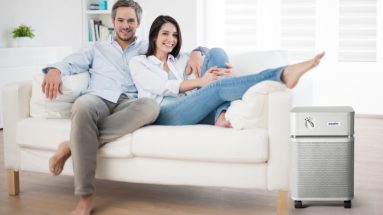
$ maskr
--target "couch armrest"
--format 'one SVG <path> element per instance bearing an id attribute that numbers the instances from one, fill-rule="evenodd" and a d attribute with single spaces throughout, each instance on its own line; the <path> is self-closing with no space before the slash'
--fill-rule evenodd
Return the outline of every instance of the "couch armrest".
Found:
<path id="1" fill-rule="evenodd" d="M 29 117 L 30 109 L 30 102 L 32 87 L 31 80 L 26 82 L 22 82 L 10 84 L 6 85 L 3 89 L 3 108 L 2 106 L 4 121 L 4 159 L 5 167 L 17 171 L 19 170 L 19 152 L 18 147 L 16 143 L 16 129 L 18 121 L 23 119 Z"/>
<path id="2" fill-rule="evenodd" d="M 267 178 L 269 190 L 288 190 L 289 186 L 290 158 L 290 112 L 292 105 L 292 93 L 288 90 L 283 91 L 279 91 L 275 92 L 269 94 L 268 105 L 269 105 L 268 114 L 269 147 L 268 174 Z"/>

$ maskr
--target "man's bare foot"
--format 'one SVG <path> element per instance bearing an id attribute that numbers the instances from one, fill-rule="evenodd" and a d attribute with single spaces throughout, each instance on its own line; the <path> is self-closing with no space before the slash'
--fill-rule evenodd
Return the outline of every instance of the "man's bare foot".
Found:
<path id="1" fill-rule="evenodd" d="M 315 67 L 319 64 L 321 59 L 325 54 L 326 53 L 322 52 L 314 57 L 313 59 L 299 63 L 291 65 L 286 66 L 282 74 L 282 80 L 285 84 L 287 88 L 291 89 L 295 87 L 299 80 L 301 76 L 307 72 L 308 71 Z"/>
<path id="2" fill-rule="evenodd" d="M 71 153 L 69 145 L 69 141 L 67 141 L 62 143 L 58 146 L 57 152 L 56 150 L 55 154 L 49 159 L 49 169 L 51 173 L 55 176 L 59 175 L 62 171 L 64 167 L 66 161 L 71 155 Z"/>
<path id="3" fill-rule="evenodd" d="M 225 117 L 226 111 L 222 111 L 218 118 L 217 119 L 215 123 L 215 126 L 226 128 L 232 128 L 231 124 Z"/>
<path id="4" fill-rule="evenodd" d="M 72 215 L 89 215 L 92 213 L 93 209 L 93 194 L 91 194 L 89 195 L 81 196 L 79 201 L 75 209 L 75 210 L 70 213 Z"/>

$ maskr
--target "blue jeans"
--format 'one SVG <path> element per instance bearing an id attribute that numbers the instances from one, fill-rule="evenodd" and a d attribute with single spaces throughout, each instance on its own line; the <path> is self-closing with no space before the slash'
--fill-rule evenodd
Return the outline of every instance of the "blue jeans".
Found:
<path id="1" fill-rule="evenodd" d="M 244 93 L 252 86 L 265 80 L 269 80 L 281 82 L 280 77 L 285 67 L 280 67 L 273 69 L 268 69 L 256 74 L 234 77 L 226 77 L 215 81 L 199 89 L 193 93 L 183 97 L 172 103 L 165 104 L 160 107 L 160 114 L 155 123 L 161 125 L 174 125 L 205 124 L 213 124 L 221 111 L 226 109 L 229 105 L 231 101 L 241 99 Z M 224 69 L 225 63 L 229 63 L 227 55 L 223 49 L 215 48 L 209 51 L 206 56 L 201 71 L 202 76 L 210 67 L 217 66 Z"/>

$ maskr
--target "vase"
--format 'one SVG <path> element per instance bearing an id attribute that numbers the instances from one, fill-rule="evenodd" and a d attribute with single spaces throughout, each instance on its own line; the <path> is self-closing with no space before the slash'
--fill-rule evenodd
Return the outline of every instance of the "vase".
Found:
<path id="1" fill-rule="evenodd" d="M 32 39 L 29 37 L 18 37 L 16 38 L 15 39 L 15 46 L 19 48 L 26 47 L 30 47 L 32 43 Z"/>

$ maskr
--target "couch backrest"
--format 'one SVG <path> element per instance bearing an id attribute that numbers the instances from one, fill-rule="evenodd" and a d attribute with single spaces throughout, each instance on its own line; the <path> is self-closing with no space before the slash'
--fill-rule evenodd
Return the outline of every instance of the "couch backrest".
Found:
<path id="1" fill-rule="evenodd" d="M 63 77 L 64 95 L 61 95 L 53 101 L 47 100 L 41 91 L 41 83 L 43 78 L 41 74 L 34 77 L 30 111 L 31 116 L 41 118 L 69 118 L 72 104 L 76 98 L 80 95 L 80 92 L 87 88 L 89 79 L 89 73 L 81 73 L 76 75 Z M 264 51 L 243 53 L 235 54 L 229 57 L 231 62 L 237 75 L 241 75 L 258 72 L 265 69 L 286 65 L 288 62 L 286 51 Z"/>
<path id="2" fill-rule="evenodd" d="M 252 73 L 256 73 L 261 71 L 265 69 L 274 68 L 287 65 L 289 63 L 288 56 L 286 51 L 276 50 L 270 51 L 259 51 L 240 53 L 230 55 L 229 58 L 235 72 L 239 75 L 244 75 Z"/>

